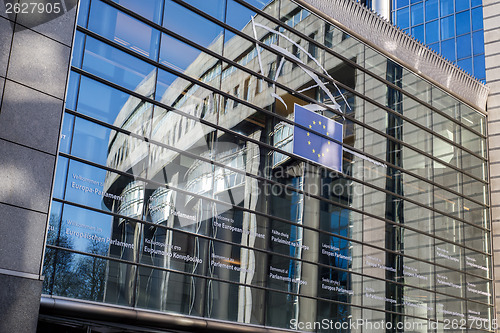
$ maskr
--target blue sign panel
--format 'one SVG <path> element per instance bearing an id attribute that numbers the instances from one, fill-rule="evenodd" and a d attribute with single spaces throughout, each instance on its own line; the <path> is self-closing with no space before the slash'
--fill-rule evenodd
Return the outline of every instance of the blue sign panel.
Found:
<path id="1" fill-rule="evenodd" d="M 337 171 L 342 171 L 342 145 L 333 141 L 342 142 L 343 136 L 343 128 L 342 124 L 295 104 L 294 109 L 295 123 L 308 129 L 302 128 L 298 126 L 294 126 L 293 152 L 302 157 Z"/>

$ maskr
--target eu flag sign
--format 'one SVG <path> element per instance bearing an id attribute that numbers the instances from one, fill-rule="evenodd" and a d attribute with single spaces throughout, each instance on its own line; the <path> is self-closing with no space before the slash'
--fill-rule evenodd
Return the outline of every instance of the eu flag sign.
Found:
<path id="1" fill-rule="evenodd" d="M 318 114 L 303 107 L 296 104 L 294 106 L 294 119 L 295 123 L 306 128 L 306 129 L 294 125 L 293 148 L 293 152 L 302 157 L 322 165 L 340 172 L 342 171 L 342 145 L 331 140 L 332 139 L 342 142 L 343 138 L 343 125 L 333 120 Z"/>

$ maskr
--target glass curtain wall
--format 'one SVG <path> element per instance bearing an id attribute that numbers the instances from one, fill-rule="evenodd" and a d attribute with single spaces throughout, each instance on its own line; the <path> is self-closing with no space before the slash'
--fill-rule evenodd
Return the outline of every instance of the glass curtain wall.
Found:
<path id="1" fill-rule="evenodd" d="M 453 63 L 480 80 L 485 81 L 484 35 L 483 22 L 483 9 L 481 0 L 429 0 L 425 1 L 417 0 L 392 0 L 392 22 L 406 32 Z"/>
<path id="2" fill-rule="evenodd" d="M 322 331 L 338 331 L 338 325 L 365 320 L 343 331 L 370 332 L 370 326 L 389 322 L 399 332 L 412 325 L 417 332 L 443 332 L 457 323 L 466 331 L 491 331 L 493 319 L 485 116 L 326 21 L 289 0 L 262 1 L 222 0 L 205 1 L 187 0 L 81 0 L 80 5 L 53 198 L 44 267 L 44 294 L 265 326 Z M 302 123 L 294 115 L 301 106 L 315 116 Z M 341 128 L 341 140 L 331 138 L 328 125 L 334 123 Z M 328 164 L 329 148 L 340 153 L 338 164 Z M 328 326 L 306 328 L 303 324 L 328 321 Z M 298 142 L 299 129 L 312 138 Z M 313 142 L 320 139 L 325 143 L 317 152 Z"/>

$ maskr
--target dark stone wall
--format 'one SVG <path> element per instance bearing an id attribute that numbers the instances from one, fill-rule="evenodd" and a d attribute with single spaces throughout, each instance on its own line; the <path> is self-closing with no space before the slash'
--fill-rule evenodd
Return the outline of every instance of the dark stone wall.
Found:
<path id="1" fill-rule="evenodd" d="M 77 8 L 77 0 L 0 0 L 0 287 L 0 332 L 35 332 L 37 323 L 42 283 L 41 269 L 54 175 L 66 87 Z M 48 8 L 59 2 L 60 13 L 8 13 L 14 4 L 26 3 L 37 2 Z"/>

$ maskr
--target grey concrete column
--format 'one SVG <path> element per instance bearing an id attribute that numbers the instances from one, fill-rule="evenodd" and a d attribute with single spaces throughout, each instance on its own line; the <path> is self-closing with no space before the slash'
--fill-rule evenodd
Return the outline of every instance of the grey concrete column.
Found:
<path id="1" fill-rule="evenodd" d="M 303 219 L 302 223 L 307 226 L 316 229 L 320 229 L 320 201 L 307 195 L 303 195 Z M 304 163 L 305 173 L 304 171 L 303 188 L 304 191 L 314 195 L 321 195 L 321 175 L 318 167 Z M 303 229 L 303 244 L 307 245 L 311 250 L 302 252 L 302 259 L 312 262 L 319 262 L 319 252 L 320 250 L 319 233 L 308 229 Z M 317 296 L 319 275 L 318 267 L 310 265 L 301 271 L 301 279 L 308 282 L 300 287 L 300 294 Z M 300 307 L 298 321 L 304 323 L 309 322 L 313 322 L 317 320 L 317 300 L 308 298 L 302 298 L 299 303 Z"/>
<path id="2" fill-rule="evenodd" d="M 495 282 L 495 294 L 496 316 L 498 319 L 500 312 L 500 221 L 500 30 L 498 24 L 500 17 L 500 2 L 493 0 L 483 0 L 484 29 L 486 79 L 490 92 L 487 103 L 488 121 L 488 139 L 490 167 L 491 207 L 491 217 L 493 240 L 493 266 Z"/>
<path id="3" fill-rule="evenodd" d="M 60 13 L 49 13 L 37 14 L 18 14 L 7 12 L 11 5 L 31 1 L 19 0 L 0 0 L 0 279 L 0 332 L 35 332 L 43 280 L 41 269 L 59 137 L 75 21 L 77 0 L 55 1 L 38 1 L 43 4 L 59 2 Z"/>

